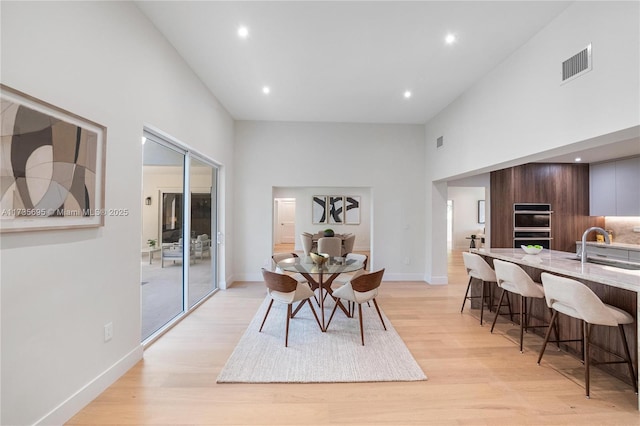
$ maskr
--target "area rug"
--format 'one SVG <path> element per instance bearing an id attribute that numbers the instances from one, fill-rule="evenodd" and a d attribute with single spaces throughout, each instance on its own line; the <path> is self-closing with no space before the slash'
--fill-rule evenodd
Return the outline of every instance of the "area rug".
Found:
<path id="1" fill-rule="evenodd" d="M 417 363 L 387 317 L 382 313 L 387 329 L 383 329 L 374 306 L 363 305 L 363 315 L 365 339 L 365 346 L 361 345 L 358 317 L 349 318 L 338 308 L 327 332 L 321 332 L 308 306 L 304 306 L 290 322 L 288 347 L 284 347 L 286 304 L 274 303 L 262 331 L 258 331 L 269 302 L 266 298 L 217 378 L 217 383 L 308 383 L 351 382 L 412 381 L 428 380 L 426 376 Z M 333 306 L 333 301 L 327 301 L 324 308 L 327 320 Z M 313 305 L 319 315 L 319 306 Z"/>

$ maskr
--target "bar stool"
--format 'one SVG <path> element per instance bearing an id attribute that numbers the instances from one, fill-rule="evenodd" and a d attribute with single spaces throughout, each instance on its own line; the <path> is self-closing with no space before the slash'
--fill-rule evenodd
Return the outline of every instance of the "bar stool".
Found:
<path id="1" fill-rule="evenodd" d="M 481 298 L 480 315 L 480 326 L 483 322 L 483 311 L 486 297 L 489 297 L 488 307 L 491 311 L 492 305 L 492 293 L 490 290 L 488 296 L 485 296 L 485 284 L 488 282 L 496 282 L 496 275 L 494 271 L 482 257 L 476 254 L 467 252 L 463 252 L 463 261 L 466 269 L 469 276 L 469 280 L 462 306 L 460 313 L 463 312 L 466 301 L 475 298 Z M 470 296 L 469 294 L 470 288 L 473 278 L 479 279 L 482 283 L 480 296 Z"/>
<path id="2" fill-rule="evenodd" d="M 623 325 L 633 323 L 634 319 L 630 314 L 618 308 L 606 304 L 590 289 L 582 283 L 572 279 L 556 276 L 545 272 L 540 275 L 545 289 L 545 296 L 547 304 L 553 313 L 551 321 L 557 323 L 558 312 L 580 320 L 583 324 L 583 355 L 585 367 L 585 387 L 586 397 L 590 399 L 590 380 L 589 371 L 591 362 L 589 356 L 591 344 L 590 340 L 591 326 L 596 325 L 618 327 L 624 348 L 626 358 L 614 353 L 621 361 L 598 362 L 595 364 L 627 363 L 635 392 L 638 393 L 638 386 Z M 548 331 L 537 362 L 539 366 L 550 336 Z"/>
<path id="3" fill-rule="evenodd" d="M 549 325 L 528 326 L 530 314 L 527 314 L 527 298 L 543 299 L 546 296 L 542 285 L 536 282 L 518 265 L 513 263 L 495 259 L 494 265 L 498 286 L 502 289 L 498 305 L 491 329 L 493 331 L 506 291 L 519 295 L 520 303 L 520 352 L 523 353 L 523 338 L 524 330 L 530 328 L 545 327 L 549 327 Z M 509 305 L 511 320 L 513 320 L 511 310 Z M 558 336 L 558 331 L 555 327 L 556 337 Z"/>

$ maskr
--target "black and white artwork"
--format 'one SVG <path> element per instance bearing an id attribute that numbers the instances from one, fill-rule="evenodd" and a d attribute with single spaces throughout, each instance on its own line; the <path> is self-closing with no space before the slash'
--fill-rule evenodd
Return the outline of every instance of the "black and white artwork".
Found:
<path id="1" fill-rule="evenodd" d="M 327 196 L 313 196 L 312 207 L 312 224 L 322 224 L 327 223 L 326 206 L 327 200 Z"/>
<path id="2" fill-rule="evenodd" d="M 328 196 L 328 219 L 330 224 L 344 224 L 344 198 L 341 196 Z"/>
<path id="3" fill-rule="evenodd" d="M 346 224 L 360 224 L 360 196 L 344 196 L 344 209 L 345 211 L 344 216 Z"/>

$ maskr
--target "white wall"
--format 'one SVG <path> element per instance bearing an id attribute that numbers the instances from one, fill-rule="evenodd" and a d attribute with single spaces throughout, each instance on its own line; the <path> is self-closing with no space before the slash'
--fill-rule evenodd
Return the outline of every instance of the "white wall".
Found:
<path id="1" fill-rule="evenodd" d="M 478 224 L 478 200 L 485 200 L 485 192 L 484 188 L 470 187 L 448 187 L 448 199 L 453 201 L 453 239 L 452 244 L 454 249 L 459 250 L 469 249 L 470 241 L 466 238 L 473 234 L 480 234 L 484 233 L 485 224 Z"/>
<path id="2" fill-rule="evenodd" d="M 371 209 L 371 203 L 370 188 L 354 188 L 350 187 L 330 188 L 312 188 L 305 187 L 301 188 L 273 188 L 273 194 L 274 198 L 292 198 L 296 199 L 295 245 L 295 250 L 302 250 L 301 240 L 299 236 L 302 232 L 317 233 L 325 229 L 329 228 L 333 229 L 335 233 L 351 233 L 356 235 L 354 250 L 359 251 L 366 251 L 370 250 Z M 360 224 L 327 224 L 321 225 L 312 223 L 312 197 L 318 195 L 335 195 L 356 196 L 360 196 Z"/>
<path id="3" fill-rule="evenodd" d="M 446 202 L 438 193 L 438 185 L 449 179 L 503 168 L 543 158 L 545 152 L 625 129 L 640 125 L 640 40 L 637 33 L 640 23 L 640 2 L 575 2 L 531 40 L 426 124 L 426 141 L 427 183 L 427 198 L 433 200 L 427 211 L 427 275 L 446 273 L 446 238 L 431 237 L 446 226 Z M 593 46 L 593 70 L 564 85 L 560 84 L 561 63 L 589 44 Z M 444 135 L 444 147 L 436 149 L 436 139 Z M 595 144 L 599 142 L 592 140 L 584 143 Z"/>
<path id="4" fill-rule="evenodd" d="M 236 123 L 236 196 L 235 200 L 237 227 L 234 253 L 236 280 L 260 280 L 260 268 L 269 261 L 272 249 L 273 187 L 346 188 L 371 188 L 371 268 L 386 268 L 385 280 L 420 280 L 424 278 L 424 253 L 423 246 L 425 201 L 424 196 L 424 127 L 417 125 L 380 125 L 325 123 L 285 123 L 240 121 Z"/>
<path id="5" fill-rule="evenodd" d="M 126 217 L 106 217 L 104 227 L 93 229 L 2 234 L 1 269 L 1 388 L 1 424 L 22 425 L 36 423 L 61 424 L 98 394 L 142 356 L 140 341 L 140 269 L 142 130 L 145 123 L 161 129 L 223 164 L 224 193 L 231 193 L 233 122 L 228 114 L 133 4 L 128 2 L 1 2 L 1 45 L 2 83 L 101 124 L 107 127 L 106 208 L 128 208 L 131 213 Z M 113 322 L 114 340 L 103 342 L 103 329 L 106 322 Z M 225 214 L 232 208 L 226 203 Z"/>

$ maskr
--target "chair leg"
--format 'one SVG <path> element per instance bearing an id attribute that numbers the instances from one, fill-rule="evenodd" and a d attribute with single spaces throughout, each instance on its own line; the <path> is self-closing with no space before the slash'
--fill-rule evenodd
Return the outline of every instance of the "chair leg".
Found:
<path id="1" fill-rule="evenodd" d="M 362 344 L 364 347 L 364 341 L 363 326 L 362 309 L 362 305 L 358 303 L 359 317 L 360 331 Z"/>
<path id="2" fill-rule="evenodd" d="M 524 310 L 526 305 L 526 301 L 524 296 L 520 295 L 520 314 L 519 312 L 520 320 L 520 353 L 523 353 L 523 343 L 524 323 L 524 317 L 525 319 Z"/>
<path id="3" fill-rule="evenodd" d="M 556 339 L 556 344 L 559 352 L 560 348 L 560 339 L 559 326 L 557 321 L 554 322 L 553 320 L 549 323 L 549 327 L 553 326 L 554 328 Z M 553 317 L 553 310 L 550 308 L 548 308 L 550 313 L 552 314 L 552 319 Z"/>
<path id="4" fill-rule="evenodd" d="M 289 346 L 288 345 L 288 336 L 290 319 L 292 312 L 292 304 L 288 304 L 287 307 L 286 329 L 285 338 L 285 347 Z"/>
<path id="5" fill-rule="evenodd" d="M 472 277 L 470 277 L 469 280 L 465 294 L 460 312 L 462 313 L 467 300 L 472 280 Z"/>
<path id="6" fill-rule="evenodd" d="M 386 331 L 387 329 L 380 312 L 376 299 L 374 298 L 373 300 L 375 308 L 376 308 L 378 314 L 383 326 L 384 330 Z"/>
<path id="7" fill-rule="evenodd" d="M 496 309 L 496 314 L 493 321 L 490 332 L 492 333 L 494 329 L 496 322 L 497 318 L 500 314 L 500 307 L 501 309 L 503 299 L 505 294 L 505 290 L 503 289 L 501 289 L 501 294 L 499 300 L 499 302 Z"/>
<path id="8" fill-rule="evenodd" d="M 631 377 L 634 388 L 635 393 L 638 393 L 638 383 L 636 379 L 629 349 L 626 337 L 624 330 L 624 326 L 621 324 L 618 325 L 619 329 L 622 339 L 626 357 L 626 359 Z"/>
<path id="9" fill-rule="evenodd" d="M 585 374 L 586 398 L 590 400 L 590 364 L 589 360 L 590 356 L 589 357 L 590 349 L 590 337 L 591 325 L 584 321 L 583 322 L 583 331 L 585 346 L 585 352 L 584 356 L 585 366 Z"/>
<path id="10" fill-rule="evenodd" d="M 481 295 L 480 299 L 481 305 L 480 310 L 480 324 L 482 327 L 483 321 L 483 313 L 485 301 L 485 283 L 483 280 L 481 283 Z"/>
<path id="11" fill-rule="evenodd" d="M 558 312 L 552 309 L 553 313 L 551 319 L 550 325 L 545 336 L 545 339 L 540 352 L 537 362 L 538 366 L 540 363 L 547 345 L 552 330 L 552 326 L 556 321 Z M 559 336 L 556 336 L 558 341 L 559 340 Z"/>
<path id="12" fill-rule="evenodd" d="M 272 298 L 271 300 L 268 307 L 263 320 L 260 328 L 259 331 L 260 332 L 262 331 L 264 324 L 272 306 L 274 301 Z"/>

